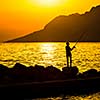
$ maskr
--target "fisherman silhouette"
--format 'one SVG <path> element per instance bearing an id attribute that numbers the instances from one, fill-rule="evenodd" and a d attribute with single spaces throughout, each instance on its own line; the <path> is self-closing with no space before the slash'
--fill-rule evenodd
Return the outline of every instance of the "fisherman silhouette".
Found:
<path id="1" fill-rule="evenodd" d="M 66 42 L 66 55 L 67 63 L 67 67 L 72 67 L 72 56 L 71 51 L 76 47 L 74 46 L 71 48 L 70 49 L 69 42 Z M 69 62 L 70 59 L 70 64 Z"/>

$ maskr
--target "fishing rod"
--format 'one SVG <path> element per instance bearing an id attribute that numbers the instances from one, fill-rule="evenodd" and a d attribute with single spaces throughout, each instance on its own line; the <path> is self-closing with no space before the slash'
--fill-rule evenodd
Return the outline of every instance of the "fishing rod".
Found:
<path id="1" fill-rule="evenodd" d="M 86 32 L 84 32 L 80 35 L 79 39 L 78 39 L 73 47 L 75 47 L 80 40 L 82 39 Z"/>

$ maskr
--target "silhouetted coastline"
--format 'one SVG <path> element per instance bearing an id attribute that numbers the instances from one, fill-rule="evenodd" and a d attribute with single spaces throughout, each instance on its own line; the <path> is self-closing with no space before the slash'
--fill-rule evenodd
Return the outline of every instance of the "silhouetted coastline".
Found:
<path id="1" fill-rule="evenodd" d="M 13 68 L 9 68 L 6 66 L 0 64 L 0 90 L 1 98 L 3 94 L 8 95 L 9 95 L 9 98 L 12 98 L 11 94 L 16 97 L 25 98 L 33 98 L 42 97 L 57 96 L 61 94 L 65 94 L 81 93 L 87 93 L 91 92 L 98 91 L 100 90 L 100 71 L 98 71 L 95 69 L 91 69 L 86 71 L 82 73 L 79 73 L 79 69 L 75 66 L 76 67 L 63 67 L 61 71 L 53 66 L 50 66 L 46 67 L 38 65 L 27 67 L 26 66 L 19 63 L 16 63 Z"/>
<path id="2" fill-rule="evenodd" d="M 0 64 L 0 84 L 4 83 L 6 84 L 7 82 L 7 84 L 15 82 L 40 82 L 47 81 L 60 80 L 75 79 L 84 78 L 82 79 L 93 77 L 100 77 L 100 71 L 98 71 L 95 69 L 91 69 L 86 71 L 82 73 L 79 73 L 79 69 L 75 66 L 76 67 L 63 67 L 62 70 L 55 68 L 57 67 L 51 66 L 46 67 L 38 65 L 27 67 L 26 66 L 19 63 L 16 63 L 13 68 L 9 68 L 6 66 Z"/>

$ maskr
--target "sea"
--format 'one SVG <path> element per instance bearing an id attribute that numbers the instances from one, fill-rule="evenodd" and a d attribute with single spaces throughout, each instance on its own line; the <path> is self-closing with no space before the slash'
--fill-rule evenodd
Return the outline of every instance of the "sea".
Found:
<path id="1" fill-rule="evenodd" d="M 33 43 L 0 43 L 0 64 L 2 64 L 10 68 L 12 68 L 16 63 L 20 63 L 26 66 L 26 67 L 33 66 L 37 64 L 37 65 L 41 65 L 45 67 L 52 65 L 57 68 L 61 70 L 62 70 L 63 67 L 66 67 L 66 53 L 65 49 L 66 43 L 64 42 L 35 42 Z M 75 49 L 73 49 L 72 54 L 72 66 L 76 66 L 79 68 L 79 72 L 82 73 L 90 69 L 95 69 L 99 71 L 100 71 L 100 42 L 78 42 Z M 79 95 L 67 95 L 67 93 L 64 99 L 62 95 L 58 97 L 38 98 L 36 99 L 30 99 L 33 100 L 63 100 L 61 99 L 68 100 L 100 100 L 100 92 L 96 92 L 98 93 L 89 94 Z M 76 43 L 74 42 L 70 42 L 70 47 L 73 47 Z"/>

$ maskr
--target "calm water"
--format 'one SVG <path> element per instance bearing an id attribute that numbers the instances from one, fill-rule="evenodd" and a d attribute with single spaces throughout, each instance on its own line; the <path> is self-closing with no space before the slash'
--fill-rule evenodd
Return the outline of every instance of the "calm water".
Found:
<path id="1" fill-rule="evenodd" d="M 61 69 L 66 66 L 66 62 L 65 47 L 66 44 L 64 42 L 62 43 L 6 43 L 0 44 L 0 64 L 2 64 L 8 66 L 9 68 L 14 66 L 16 62 L 26 65 L 27 67 L 30 66 L 34 66 L 36 64 L 42 65 L 46 67 L 47 66 L 52 65 L 60 69 Z M 99 42 L 97 43 L 78 43 L 76 47 L 72 52 L 73 58 L 73 66 L 77 66 L 78 67 L 80 72 L 83 72 L 89 69 L 94 68 L 100 71 L 100 44 Z M 67 96 L 66 99 L 69 100 L 100 100 L 100 93 L 95 93 L 97 94 L 94 94 L 86 96 Z M 48 98 L 50 100 L 56 99 L 57 100 L 59 99 L 60 100 L 63 98 L 61 97 L 57 98 Z M 70 44 L 71 47 L 74 46 L 75 43 L 74 42 Z M 47 97 L 46 99 L 41 99 L 43 100 L 47 100 Z M 40 98 L 39 100 L 41 100 Z"/>

